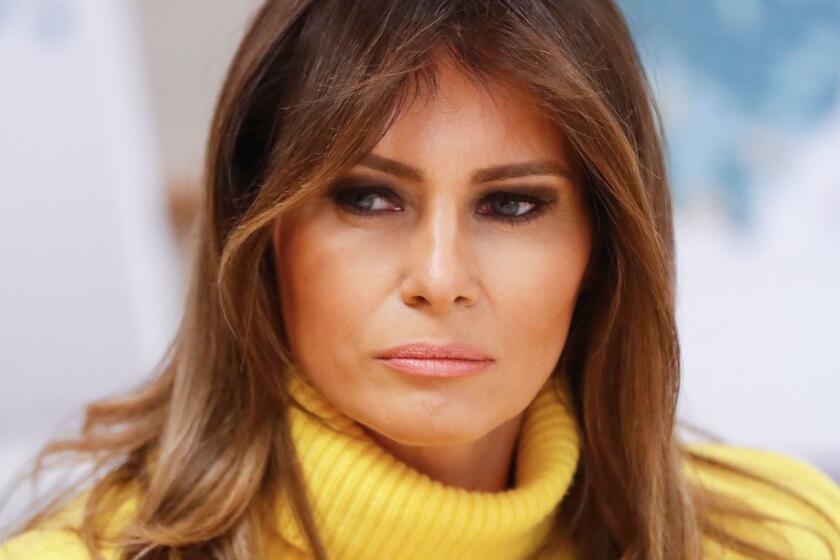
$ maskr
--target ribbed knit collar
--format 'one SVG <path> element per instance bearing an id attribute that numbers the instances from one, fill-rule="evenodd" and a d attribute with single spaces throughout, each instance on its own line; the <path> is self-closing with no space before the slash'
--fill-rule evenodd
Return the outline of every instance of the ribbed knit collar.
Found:
<path id="1" fill-rule="evenodd" d="M 549 533 L 560 502 L 570 486 L 579 456 L 579 430 L 570 408 L 568 386 L 561 382 L 559 395 L 551 382 L 545 384 L 525 412 L 516 451 L 516 487 L 498 493 L 468 490 L 439 482 L 398 459 L 372 439 L 359 424 L 339 411 L 294 369 L 289 378 L 289 392 L 306 409 L 322 418 L 333 430 L 292 406 L 289 411 L 290 428 L 306 483 L 319 532 L 330 558 L 343 560 L 381 558 L 422 559 L 471 558 L 520 559 L 536 550 Z M 304 551 L 308 548 L 288 509 L 280 506 L 280 531 L 287 540 Z M 555 553 L 552 558 L 571 558 L 565 553 Z"/>

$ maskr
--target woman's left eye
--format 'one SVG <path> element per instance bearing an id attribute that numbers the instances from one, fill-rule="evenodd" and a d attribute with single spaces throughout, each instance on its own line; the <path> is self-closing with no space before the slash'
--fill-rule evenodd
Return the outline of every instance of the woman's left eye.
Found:
<path id="1" fill-rule="evenodd" d="M 548 202 L 526 195 L 514 193 L 502 192 L 492 193 L 486 198 L 486 202 L 482 202 L 481 208 L 489 207 L 493 219 L 516 223 L 528 221 L 535 218 L 541 214 L 548 205 Z M 487 215 L 480 212 L 478 213 L 482 215 Z"/>
<path id="2" fill-rule="evenodd" d="M 550 201 L 523 194 L 501 191 L 488 194 L 479 204 L 479 209 L 477 213 L 491 220 L 515 224 L 526 222 L 539 216 L 550 205 Z M 334 192 L 332 197 L 340 207 L 356 215 L 372 217 L 384 213 L 403 211 L 396 195 L 389 188 L 374 186 L 366 187 L 362 186 L 343 187 Z"/>

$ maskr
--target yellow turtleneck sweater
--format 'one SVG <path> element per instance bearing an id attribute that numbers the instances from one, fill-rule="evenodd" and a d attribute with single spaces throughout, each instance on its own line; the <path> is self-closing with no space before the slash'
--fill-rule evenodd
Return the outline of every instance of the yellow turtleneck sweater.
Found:
<path id="1" fill-rule="evenodd" d="M 397 558 L 414 559 L 473 558 L 522 558 L 536 548 L 549 533 L 556 507 L 570 486 L 579 457 L 579 432 L 573 416 L 563 399 L 558 399 L 550 383 L 545 384 L 525 413 L 516 450 L 516 487 L 500 493 L 470 491 L 440 483 L 394 457 L 367 435 L 358 424 L 339 412 L 316 390 L 296 374 L 290 380 L 290 391 L 303 406 L 325 420 L 335 433 L 295 408 L 290 409 L 290 422 L 294 441 L 301 442 L 298 451 L 307 485 L 313 489 L 312 504 L 320 523 L 322 538 L 335 559 Z M 293 530 L 290 541 L 305 550 L 303 536 Z"/>
<path id="2" fill-rule="evenodd" d="M 580 433 L 567 404 L 570 393 L 564 384 L 558 396 L 547 383 L 525 412 L 516 453 L 515 487 L 500 493 L 471 491 L 442 484 L 399 460 L 375 443 L 359 425 L 333 407 L 319 392 L 297 375 L 291 375 L 290 391 L 305 408 L 324 420 L 322 424 L 293 407 L 288 416 L 319 530 L 331 559 L 519 559 L 538 548 L 549 531 L 558 506 L 570 486 L 578 462 Z M 825 518 L 785 494 L 708 467 L 686 464 L 687 474 L 707 486 L 736 495 L 767 512 L 792 521 L 812 525 L 828 536 L 837 560 L 840 554 L 840 487 L 812 465 L 781 454 L 714 444 L 694 444 L 689 447 L 706 455 L 727 459 L 796 489 L 829 515 Z M 52 523 L 39 530 L 28 531 L 0 545 L 0 560 L 83 560 L 89 558 L 78 537 Z M 825 544 L 807 531 L 780 525 L 779 532 L 765 530 L 755 524 L 726 520 L 726 527 L 749 539 L 801 559 L 832 558 Z M 305 541 L 292 516 L 281 500 L 278 527 L 285 540 L 267 555 L 271 558 L 308 558 Z M 722 549 L 712 541 L 703 541 L 707 558 L 740 560 L 746 557 Z M 542 557 L 563 560 L 582 558 L 581 552 L 566 542 Z M 59 520 L 77 523 L 81 501 L 77 500 Z M 137 503 L 128 503 L 115 518 L 115 525 L 127 518 Z M 112 551 L 104 550 L 105 558 L 116 559 Z"/>

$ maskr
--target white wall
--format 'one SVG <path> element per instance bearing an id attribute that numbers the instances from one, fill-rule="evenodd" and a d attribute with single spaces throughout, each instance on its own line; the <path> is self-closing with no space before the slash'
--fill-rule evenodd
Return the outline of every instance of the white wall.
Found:
<path id="1" fill-rule="evenodd" d="M 14 472 L 21 460 L 65 422 L 77 425 L 80 408 L 88 401 L 131 386 L 150 370 L 170 337 L 181 310 L 179 263 L 165 215 L 161 173 L 143 59 L 131 4 L 117 0 L 55 0 L 51 2 L 5 2 L 0 19 L 0 169 L 0 376 L 0 484 Z"/>
<path id="2" fill-rule="evenodd" d="M 182 311 L 187 262 L 167 216 L 166 186 L 173 181 L 198 180 L 210 116 L 226 67 L 258 1 L 194 0 L 0 0 L 0 249 L 0 469 L 0 499 L 5 484 L 49 437 L 69 433 L 78 426 L 85 403 L 134 386 L 148 375 L 171 339 Z M 9 509 L 0 511 L 0 526 L 11 518 L 25 496 L 17 495 Z"/>

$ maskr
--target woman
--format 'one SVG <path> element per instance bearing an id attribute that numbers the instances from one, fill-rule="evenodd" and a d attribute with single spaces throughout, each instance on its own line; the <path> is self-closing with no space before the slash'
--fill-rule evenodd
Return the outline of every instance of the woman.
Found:
<path id="1" fill-rule="evenodd" d="M 50 444 L 42 456 L 68 452 L 97 466 L 89 487 L 72 489 L 34 516 L 0 550 L 11 558 L 389 558 L 639 558 L 840 558 L 840 488 L 809 464 L 782 455 L 709 443 L 685 445 L 675 431 L 680 364 L 674 313 L 674 244 L 658 117 L 625 23 L 612 1 L 511 0 L 395 2 L 267 1 L 253 20 L 230 67 L 214 116 L 207 154 L 206 199 L 188 305 L 180 330 L 155 378 L 129 395 L 89 405 L 80 438 Z"/>

